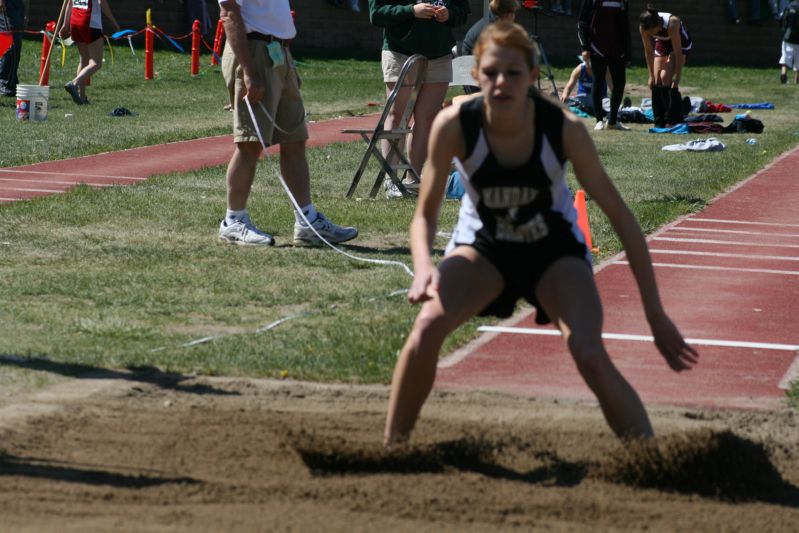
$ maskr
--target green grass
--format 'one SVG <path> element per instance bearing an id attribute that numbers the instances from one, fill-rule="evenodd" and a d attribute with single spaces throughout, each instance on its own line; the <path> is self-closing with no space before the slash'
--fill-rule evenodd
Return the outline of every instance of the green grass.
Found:
<path id="1" fill-rule="evenodd" d="M 265 251 L 215 245 L 218 220 L 224 212 L 224 167 L 160 176 L 135 186 L 102 189 L 80 187 L 67 194 L 0 206 L 0 355 L 43 357 L 65 363 L 110 368 L 151 366 L 182 373 L 288 377 L 321 381 L 388 382 L 397 353 L 417 311 L 394 292 L 408 287 L 409 277 L 401 268 L 357 263 L 331 251 L 280 246 Z M 17 123 L 10 108 L 0 108 L 0 164 L 5 166 L 230 132 L 229 115 L 221 109 L 227 97 L 218 69 L 206 66 L 196 79 L 188 75 L 188 57 L 160 51 L 156 59 L 157 79 L 147 83 L 127 48 L 118 47 L 114 67 L 107 63 L 88 91 L 93 105 L 76 108 L 62 89 L 51 96 L 50 120 L 45 123 Z M 767 127 L 755 146 L 743 143 L 747 135 L 724 135 L 727 151 L 709 154 L 665 153 L 659 148 L 694 137 L 646 135 L 644 125 L 630 133 L 606 132 L 594 136 L 605 165 L 647 233 L 679 216 L 701 209 L 707 202 L 799 142 L 796 87 L 775 84 L 776 69 L 688 68 L 683 79 L 690 92 L 720 103 L 773 101 L 778 111 L 754 111 Z M 346 200 L 342 197 L 364 148 L 361 142 L 308 150 L 315 201 L 333 220 L 357 226 L 362 234 L 347 250 L 366 257 L 410 263 L 406 234 L 414 202 L 379 199 Z M 378 62 L 299 58 L 304 95 L 311 119 L 376 111 L 368 103 L 384 98 Z M 277 178 L 274 159 L 260 164 L 250 203 L 251 216 L 282 243 L 290 242 L 293 218 Z M 602 214 L 588 201 L 592 232 L 601 259 L 619 251 L 619 244 Z M 470 340 L 483 320 L 474 320 L 447 340 L 446 352 Z M 442 211 L 441 228 L 448 231 L 456 220 L 458 203 L 447 201 Z M 32 46 L 26 46 L 23 80 L 35 77 Z M 627 75 L 631 89 L 645 80 L 643 68 L 632 68 Z M 138 113 L 137 117 L 111 118 L 106 114 L 119 105 Z M 51 86 L 60 87 L 67 78 L 66 68 L 53 70 Z M 297 317 L 260 334 L 257 329 L 289 315 Z M 185 348 L 180 345 L 210 335 L 215 340 Z M 561 85 L 570 69 L 555 69 L 556 78 Z M 366 196 L 371 179 L 365 178 L 358 193 Z M 439 256 L 444 240 L 435 243 Z"/>

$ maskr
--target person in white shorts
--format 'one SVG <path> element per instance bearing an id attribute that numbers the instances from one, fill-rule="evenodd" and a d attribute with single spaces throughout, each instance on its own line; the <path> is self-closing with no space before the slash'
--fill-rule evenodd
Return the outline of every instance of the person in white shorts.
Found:
<path id="1" fill-rule="evenodd" d="M 794 72 L 794 79 L 795 83 L 799 83 L 799 57 L 796 56 L 799 52 L 799 0 L 793 0 L 783 11 L 781 17 L 781 25 L 783 33 L 782 44 L 782 53 L 779 63 L 781 67 L 780 81 L 784 84 L 787 83 L 787 70 L 791 68 Z"/>

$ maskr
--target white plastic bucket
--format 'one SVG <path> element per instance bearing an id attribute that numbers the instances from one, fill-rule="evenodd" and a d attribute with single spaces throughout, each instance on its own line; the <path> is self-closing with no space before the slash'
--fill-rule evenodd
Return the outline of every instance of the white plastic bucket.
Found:
<path id="1" fill-rule="evenodd" d="M 47 121 L 48 110 L 49 86 L 27 85 L 17 85 L 16 92 L 17 101 L 16 112 L 16 120 Z"/>

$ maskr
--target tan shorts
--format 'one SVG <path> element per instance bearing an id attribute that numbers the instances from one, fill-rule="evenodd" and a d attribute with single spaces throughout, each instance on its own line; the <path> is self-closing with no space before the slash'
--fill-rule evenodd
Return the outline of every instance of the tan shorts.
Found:
<path id="1" fill-rule="evenodd" d="M 248 40 L 249 48 L 258 75 L 265 83 L 265 93 L 262 102 L 272 120 L 268 117 L 257 103 L 253 108 L 257 124 L 266 145 L 308 140 L 308 134 L 305 122 L 305 111 L 299 88 L 299 81 L 289 49 L 283 46 L 285 56 L 284 65 L 275 67 L 267 51 L 266 42 L 258 40 Z M 233 128 L 234 142 L 259 142 L 257 133 L 253 126 L 246 102 L 241 98 L 244 86 L 242 68 L 239 66 L 231 47 L 226 45 L 222 56 L 222 69 L 233 109 Z"/>
<path id="2" fill-rule="evenodd" d="M 439 58 L 428 60 L 428 64 L 425 79 L 425 83 L 450 83 L 452 80 L 452 59 L 450 54 Z M 383 50 L 381 59 L 384 82 L 389 83 L 396 82 L 403 65 L 409 56 L 399 53 L 387 50 Z"/>

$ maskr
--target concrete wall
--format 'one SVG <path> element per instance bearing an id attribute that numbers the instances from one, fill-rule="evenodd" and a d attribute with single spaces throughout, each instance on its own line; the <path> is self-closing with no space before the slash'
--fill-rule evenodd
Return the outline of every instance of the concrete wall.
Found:
<path id="1" fill-rule="evenodd" d="M 722 0 L 649 0 L 662 10 L 678 14 L 686 23 L 694 41 L 693 63 L 727 63 L 767 66 L 775 66 L 778 59 L 781 39 L 778 24 L 771 19 L 768 9 L 763 8 L 763 18 L 759 25 L 733 24 L 726 19 Z M 325 0 L 290 0 L 297 13 L 296 22 L 299 34 L 294 47 L 297 51 L 323 50 L 334 53 L 355 53 L 378 59 L 382 41 L 380 30 L 368 23 L 367 0 L 360 0 L 361 13 L 334 7 Z M 168 33 L 182 35 L 188 31 L 185 0 L 110 0 L 112 9 L 123 28 L 140 29 L 145 25 L 145 9 L 152 8 L 154 23 Z M 537 15 L 537 31 L 549 59 L 553 62 L 571 64 L 578 51 L 575 18 L 542 10 Z M 47 20 L 56 20 L 61 0 L 52 2 L 31 2 L 30 28 L 41 28 Z M 637 17 L 646 5 L 647 0 L 630 0 L 635 64 L 643 64 L 642 48 L 637 32 Z M 472 9 L 469 24 L 456 30 L 456 38 L 462 38 L 471 23 L 481 17 L 484 0 L 470 0 Z M 517 20 L 531 32 L 535 31 L 536 19 L 532 11 L 522 10 Z M 218 3 L 214 0 L 207 0 L 208 10 L 214 25 L 218 17 Z M 746 19 L 748 2 L 740 1 L 741 16 Z M 581 0 L 573 0 L 572 4 L 576 12 Z"/>

